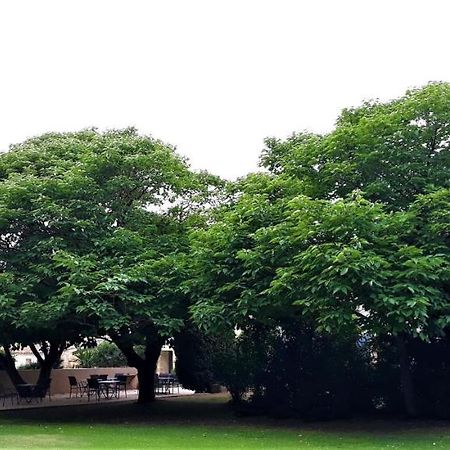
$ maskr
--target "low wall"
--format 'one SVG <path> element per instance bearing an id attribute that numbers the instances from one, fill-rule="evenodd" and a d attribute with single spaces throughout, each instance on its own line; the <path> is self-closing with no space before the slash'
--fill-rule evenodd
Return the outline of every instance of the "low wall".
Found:
<path id="1" fill-rule="evenodd" d="M 115 368 L 81 368 L 59 369 L 54 369 L 51 376 L 52 380 L 51 387 L 51 394 L 65 394 L 69 392 L 69 385 L 68 376 L 75 376 L 78 381 L 85 381 L 91 374 L 94 375 L 106 374 L 112 378 L 117 373 L 121 373 L 134 376 L 129 381 L 129 389 L 137 389 L 137 372 L 135 368 L 129 367 L 119 367 Z M 27 383 L 35 383 L 37 380 L 39 370 L 19 370 L 19 372 Z M 14 388 L 7 374 L 4 370 L 0 370 L 0 390 Z"/>

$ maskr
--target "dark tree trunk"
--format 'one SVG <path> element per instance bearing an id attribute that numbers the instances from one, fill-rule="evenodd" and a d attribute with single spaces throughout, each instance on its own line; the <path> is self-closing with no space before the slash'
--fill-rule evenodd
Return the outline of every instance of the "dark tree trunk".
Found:
<path id="1" fill-rule="evenodd" d="M 34 344 L 30 344 L 30 347 L 33 353 L 36 357 L 40 365 L 40 369 L 38 377 L 37 384 L 43 385 L 47 385 L 49 382 L 53 368 L 60 360 L 63 351 L 65 347 L 65 343 L 62 343 L 54 341 L 50 341 L 41 347 L 41 350 L 44 356 L 43 357 Z"/>
<path id="2" fill-rule="evenodd" d="M 162 346 L 165 340 L 158 336 L 155 336 L 151 339 L 147 339 L 143 365 L 138 369 L 139 389 L 138 403 L 148 403 L 155 400 L 155 376 L 158 359 L 160 355 Z"/>
<path id="3" fill-rule="evenodd" d="M 417 417 L 418 415 L 414 385 L 410 368 L 410 361 L 404 337 L 400 335 L 396 337 L 397 347 L 399 355 L 400 375 L 401 388 L 406 412 L 411 417 Z"/>
<path id="4" fill-rule="evenodd" d="M 147 337 L 144 358 L 137 354 L 133 347 L 132 343 L 125 341 L 126 337 L 113 336 L 113 340 L 123 353 L 127 359 L 129 365 L 136 368 L 139 386 L 138 403 L 145 404 L 155 401 L 155 375 L 157 366 L 157 362 L 160 355 L 162 346 L 164 343 L 164 339 L 157 335 Z"/>
<path id="5" fill-rule="evenodd" d="M 145 364 L 137 368 L 138 372 L 137 374 L 139 386 L 138 397 L 138 403 L 143 404 L 149 403 L 155 401 L 155 385 L 154 380 L 155 374 L 155 370 Z"/>
<path id="6" fill-rule="evenodd" d="M 0 355 L 0 359 L 5 369 L 5 370 L 14 386 L 18 384 L 25 384 L 25 381 L 20 374 L 16 368 L 14 359 L 11 353 L 8 345 L 3 345 L 4 355 Z"/>
<path id="7" fill-rule="evenodd" d="M 51 377 L 51 373 L 53 368 L 53 363 L 50 362 L 46 359 L 40 366 L 40 368 L 38 378 L 36 383 L 40 385 L 46 385 L 49 381 Z"/>

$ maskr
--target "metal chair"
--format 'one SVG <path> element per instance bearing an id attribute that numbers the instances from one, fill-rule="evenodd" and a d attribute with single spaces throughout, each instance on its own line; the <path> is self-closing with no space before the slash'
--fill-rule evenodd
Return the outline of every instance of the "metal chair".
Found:
<path id="1" fill-rule="evenodd" d="M 49 378 L 49 379 L 42 383 L 38 384 L 35 385 L 33 389 L 33 396 L 40 399 L 41 402 L 48 394 L 49 400 L 50 402 L 51 400 L 51 393 L 50 389 L 51 383 L 51 378 Z"/>
<path id="2" fill-rule="evenodd" d="M 17 403 L 18 401 L 18 394 L 16 390 L 8 389 L 7 390 L 3 390 L 0 394 L 0 399 L 2 403 L 3 408 L 6 404 L 8 400 L 10 400 L 12 405 L 14 404 L 14 400 L 15 398 Z"/>
<path id="3" fill-rule="evenodd" d="M 28 403 L 32 403 L 33 399 L 41 401 L 48 395 L 50 402 L 51 400 L 51 393 L 50 391 L 51 379 L 45 380 L 45 382 L 33 385 L 34 384 L 20 384 L 16 385 L 17 396 L 18 404 L 23 399 Z"/>
<path id="4" fill-rule="evenodd" d="M 86 392 L 88 397 L 88 401 L 90 401 L 90 397 L 94 394 L 97 398 L 97 401 L 101 400 L 100 399 L 101 389 L 98 378 L 90 378 L 88 379 L 87 380 L 87 385 Z"/>
<path id="5" fill-rule="evenodd" d="M 27 404 L 28 403 L 31 403 L 34 397 L 33 393 L 33 389 L 34 385 L 28 384 L 23 385 L 19 384 L 17 386 L 16 384 L 17 398 L 18 404 L 20 404 L 21 400 L 25 400 Z"/>
<path id="6" fill-rule="evenodd" d="M 125 394 L 126 399 L 127 397 L 127 392 L 128 376 L 123 374 L 116 374 L 115 377 L 118 381 L 118 391 L 120 396 L 120 391 L 123 390 Z"/>
<path id="7" fill-rule="evenodd" d="M 79 393 L 80 397 L 82 397 L 84 393 L 87 385 L 81 382 L 78 382 L 75 376 L 68 376 L 70 389 L 69 396 L 70 399 L 72 397 L 72 393 L 75 392 L 75 397 L 77 398 Z"/>

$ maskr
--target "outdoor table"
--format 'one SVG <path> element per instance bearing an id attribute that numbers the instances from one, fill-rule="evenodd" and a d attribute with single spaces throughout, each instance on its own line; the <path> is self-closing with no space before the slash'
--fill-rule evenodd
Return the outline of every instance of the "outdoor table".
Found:
<path id="1" fill-rule="evenodd" d="M 160 393 L 169 394 L 170 392 L 170 390 L 174 380 L 173 381 L 173 377 L 164 377 L 158 376 L 158 380 L 159 388 L 160 386 L 162 392 Z"/>
<path id="2" fill-rule="evenodd" d="M 22 398 L 28 403 L 31 403 L 32 399 L 35 398 L 34 393 L 34 391 L 37 385 L 35 384 L 25 383 L 21 383 L 23 384 L 17 384 L 16 387 L 18 395 L 18 400 Z"/>
<path id="3" fill-rule="evenodd" d="M 25 383 L 21 384 L 17 384 L 16 387 L 23 388 L 24 390 L 26 389 L 30 391 L 30 392 L 34 390 L 34 388 L 38 385 L 34 384 Z"/>
<path id="4" fill-rule="evenodd" d="M 111 379 L 107 380 L 99 380 L 98 382 L 101 388 L 102 388 L 102 392 L 105 398 L 107 399 L 111 399 L 114 397 L 118 398 L 118 391 L 119 393 L 118 386 L 120 382 L 121 381 L 119 381 L 115 379 Z"/>

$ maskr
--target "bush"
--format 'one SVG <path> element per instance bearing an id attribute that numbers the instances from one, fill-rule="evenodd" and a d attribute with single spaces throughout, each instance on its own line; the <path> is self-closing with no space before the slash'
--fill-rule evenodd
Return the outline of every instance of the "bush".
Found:
<path id="1" fill-rule="evenodd" d="M 38 361 L 33 361 L 35 362 L 31 362 L 23 364 L 18 367 L 18 370 L 23 370 L 36 369 L 36 370 L 40 369 L 40 365 Z"/>
<path id="2" fill-rule="evenodd" d="M 216 379 L 227 388 L 232 398 L 233 402 L 236 406 L 242 406 L 243 401 L 247 398 L 250 391 L 253 392 L 258 389 L 258 376 L 265 367 L 265 355 L 260 342 L 253 333 L 243 333 L 237 337 L 233 332 L 215 342 L 215 347 L 212 353 L 213 368 Z"/>
<path id="3" fill-rule="evenodd" d="M 374 409 L 371 399 L 371 387 L 367 380 L 371 378 L 368 349 L 357 345 L 358 335 L 351 333 L 345 339 L 318 333 L 308 324 L 296 320 L 286 321 L 273 325 L 251 324 L 243 330 L 241 334 L 230 341 L 223 339 L 221 346 L 217 347 L 213 357 L 216 377 L 227 387 L 232 396 L 234 405 L 240 413 L 253 414 L 267 414 L 278 417 L 299 416 L 305 419 L 326 419 L 347 417 L 351 414 Z"/>
<path id="4" fill-rule="evenodd" d="M 115 344 L 107 342 L 103 342 L 92 348 L 79 348 L 73 353 L 78 359 L 78 367 L 86 368 L 101 367 L 124 367 L 128 365 L 125 357 L 118 347 Z"/>
<path id="5" fill-rule="evenodd" d="M 176 363 L 176 370 L 177 378 L 185 388 L 194 390 L 198 392 L 212 392 L 215 387 L 215 382 L 212 364 L 212 357 L 214 353 L 214 343 L 213 339 L 207 336 L 193 325 L 189 323 L 175 337 L 173 342 L 175 351 L 177 356 Z"/>

